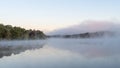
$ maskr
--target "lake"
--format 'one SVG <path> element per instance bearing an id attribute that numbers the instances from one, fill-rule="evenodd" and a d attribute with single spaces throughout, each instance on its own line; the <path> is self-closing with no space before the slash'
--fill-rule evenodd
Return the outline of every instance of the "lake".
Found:
<path id="1" fill-rule="evenodd" d="M 49 38 L 51 39 L 41 40 L 23 40 L 5 41 L 0 41 L 0 68 L 120 68 L 120 41 L 119 43 L 120 38 L 103 38 L 85 39 L 72 39 L 54 38 Z"/>

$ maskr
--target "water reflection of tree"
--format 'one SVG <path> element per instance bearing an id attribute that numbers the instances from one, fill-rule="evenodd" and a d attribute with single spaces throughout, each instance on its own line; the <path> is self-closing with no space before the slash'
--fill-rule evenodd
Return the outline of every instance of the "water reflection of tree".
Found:
<path id="1" fill-rule="evenodd" d="M 22 46 L 0 46 L 0 58 L 3 58 L 5 56 L 11 56 L 13 54 L 21 54 L 19 53 L 23 52 L 27 50 L 31 50 L 36 49 L 43 48 L 44 44 L 40 44 L 42 45 L 37 45 L 33 47 L 34 46 L 28 46 L 30 45 L 26 46 L 28 45 L 24 46 L 20 45 Z"/>

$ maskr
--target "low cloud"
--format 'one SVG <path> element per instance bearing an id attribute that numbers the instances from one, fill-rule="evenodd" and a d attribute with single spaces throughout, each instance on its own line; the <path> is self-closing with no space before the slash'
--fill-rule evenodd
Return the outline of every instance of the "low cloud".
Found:
<path id="1" fill-rule="evenodd" d="M 61 29 L 55 30 L 47 34 L 52 35 L 59 35 L 72 34 L 76 34 L 88 32 L 92 32 L 105 31 L 116 32 L 120 32 L 119 29 L 120 29 L 120 25 L 119 22 L 107 21 L 98 21 L 88 20 L 90 21 L 85 21 L 80 24 L 76 25 L 75 25 Z"/>

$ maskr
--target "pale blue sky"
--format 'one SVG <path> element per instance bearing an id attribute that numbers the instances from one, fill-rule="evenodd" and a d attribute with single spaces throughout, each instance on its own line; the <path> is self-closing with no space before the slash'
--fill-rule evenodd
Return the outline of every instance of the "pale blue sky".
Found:
<path id="1" fill-rule="evenodd" d="M 29 28 L 36 29 L 40 29 L 44 31 L 48 31 L 60 28 L 65 27 L 72 25 L 77 24 L 83 21 L 88 20 L 120 20 L 120 0 L 0 0 L 0 21 L 5 24 L 10 24 L 16 26 L 20 26 L 29 29 Z"/>

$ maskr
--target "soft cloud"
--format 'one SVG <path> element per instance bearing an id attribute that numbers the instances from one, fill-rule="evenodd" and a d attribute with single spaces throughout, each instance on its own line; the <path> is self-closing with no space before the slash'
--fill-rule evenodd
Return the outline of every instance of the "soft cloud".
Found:
<path id="1" fill-rule="evenodd" d="M 110 32 L 117 31 L 120 27 L 119 28 L 120 25 L 118 23 L 109 21 L 94 21 L 90 20 L 92 21 L 88 20 L 90 21 L 85 21 L 80 24 L 76 25 L 61 29 L 55 30 L 47 34 L 53 35 L 56 34 L 64 35 L 62 34 L 76 34 L 88 32 L 92 32 L 103 31 L 112 31 Z"/>

